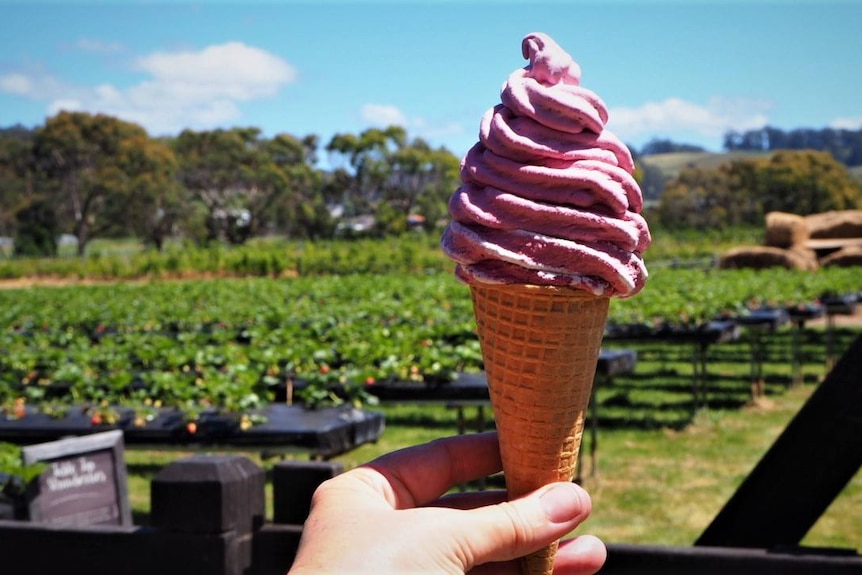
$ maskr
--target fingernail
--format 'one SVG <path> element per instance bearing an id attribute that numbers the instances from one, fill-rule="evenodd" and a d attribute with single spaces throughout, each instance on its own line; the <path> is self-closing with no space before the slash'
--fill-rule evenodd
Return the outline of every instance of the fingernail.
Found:
<path id="1" fill-rule="evenodd" d="M 570 483 L 562 483 L 553 486 L 540 495 L 540 499 L 543 510 L 547 518 L 554 523 L 562 523 L 570 521 L 575 518 L 583 511 L 584 505 L 582 497 L 582 490 L 574 484 Z"/>

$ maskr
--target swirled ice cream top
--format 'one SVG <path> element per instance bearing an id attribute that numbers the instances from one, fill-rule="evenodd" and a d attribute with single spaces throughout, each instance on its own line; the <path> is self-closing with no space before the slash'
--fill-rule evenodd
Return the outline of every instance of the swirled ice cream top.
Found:
<path id="1" fill-rule="evenodd" d="M 608 119 L 607 107 L 595 93 L 580 86 L 580 69 L 577 63 L 547 35 L 533 32 L 522 40 L 522 51 L 529 65 L 512 73 L 502 88 L 501 103 L 488 110 L 481 120 L 479 141 L 465 154 L 461 170 L 462 185 L 452 195 L 449 206 L 452 219 L 442 237 L 442 250 L 456 262 L 456 276 L 468 283 L 547 285 L 583 289 L 597 295 L 627 297 L 639 292 L 648 276 L 641 254 L 650 244 L 650 232 L 641 212 L 643 205 L 641 190 L 632 176 L 634 165 L 629 149 L 604 127 Z"/>

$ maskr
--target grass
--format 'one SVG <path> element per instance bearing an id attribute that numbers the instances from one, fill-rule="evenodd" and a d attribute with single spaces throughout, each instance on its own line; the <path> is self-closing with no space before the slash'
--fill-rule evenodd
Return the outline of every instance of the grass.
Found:
<path id="1" fill-rule="evenodd" d="M 766 375 L 766 396 L 754 402 L 750 401 L 748 340 L 714 346 L 710 353 L 710 409 L 692 409 L 690 349 L 687 345 L 632 344 L 640 356 L 634 374 L 616 377 L 612 385 L 597 389 L 599 405 L 598 474 L 593 475 L 588 458 L 584 460 L 584 485 L 593 496 L 594 513 L 583 529 L 608 542 L 691 546 L 817 386 L 825 370 L 823 330 L 806 330 L 802 352 L 805 382 L 797 387 L 787 386 L 791 379 L 789 333 L 785 328 L 770 339 L 764 371 Z M 386 415 L 386 430 L 377 444 L 368 444 L 335 459 L 348 469 L 398 448 L 457 434 L 457 412 L 440 405 L 385 405 L 376 408 Z M 862 541 L 862 473 L 858 473 L 801 543 L 810 546 L 861 549 Z M 130 498 L 137 522 L 146 523 L 149 506 L 149 480 L 162 466 L 186 453 L 167 452 L 127 451 L 130 479 Z M 839 349 L 845 348 L 860 329 L 838 329 Z M 261 461 L 257 454 L 248 455 L 267 468 L 273 461 Z M 588 453 L 590 441 L 587 435 L 582 449 Z"/>
<path id="2" fill-rule="evenodd" d="M 724 164 L 734 161 L 751 159 L 770 156 L 772 152 L 740 151 L 719 153 L 705 152 L 678 152 L 650 155 L 642 158 L 643 162 L 659 169 L 665 179 L 672 179 L 677 177 L 684 168 L 715 169 Z"/>
<path id="3" fill-rule="evenodd" d="M 586 479 L 584 486 L 592 493 L 595 511 L 586 528 L 607 541 L 650 544 L 690 545 L 705 528 L 765 452 L 814 388 L 811 383 L 760 403 L 747 406 L 739 410 L 712 410 L 698 413 L 693 423 L 682 430 L 662 429 L 635 432 L 630 430 L 608 431 L 601 434 L 602 444 L 599 457 L 600 475 Z M 852 540 L 860 525 L 856 521 L 836 527 L 844 532 L 826 534 L 832 544 L 839 540 L 843 546 L 857 547 L 860 542 Z M 857 477 L 855 509 L 862 503 L 861 485 Z M 822 538 L 813 533 L 813 544 L 821 544 Z"/>

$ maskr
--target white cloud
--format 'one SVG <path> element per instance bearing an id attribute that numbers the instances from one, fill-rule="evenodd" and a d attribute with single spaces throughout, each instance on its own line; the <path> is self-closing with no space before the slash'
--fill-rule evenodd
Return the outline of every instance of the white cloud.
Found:
<path id="1" fill-rule="evenodd" d="M 365 104 L 360 108 L 360 118 L 371 126 L 384 128 L 393 125 L 403 127 L 408 133 L 408 137 L 420 137 L 427 140 L 441 139 L 463 133 L 464 129 L 462 125 L 456 122 L 447 122 L 439 123 L 430 121 L 422 117 L 409 117 L 395 105 Z"/>
<path id="2" fill-rule="evenodd" d="M 393 125 L 401 126 L 406 128 L 408 123 L 407 118 L 403 112 L 395 106 L 389 105 L 367 104 L 362 106 L 360 113 L 362 120 L 372 125 L 380 127 L 387 127 Z"/>
<path id="3" fill-rule="evenodd" d="M 460 135 L 465 132 L 463 125 L 457 122 L 451 121 L 438 124 L 423 121 L 415 123 L 414 129 L 425 138 L 443 138 Z"/>
<path id="4" fill-rule="evenodd" d="M 163 89 L 166 94 L 172 94 L 182 97 L 225 97 L 240 101 L 273 95 L 284 84 L 295 81 L 296 73 L 293 67 L 280 58 L 263 50 L 237 42 L 231 42 L 226 44 L 211 46 L 197 52 L 157 53 L 139 59 L 136 66 L 152 75 L 159 89 Z"/>
<path id="5" fill-rule="evenodd" d="M 108 42 L 84 37 L 79 39 L 75 44 L 75 47 L 82 51 L 100 54 L 112 54 L 122 52 L 126 49 L 125 45 L 119 42 Z"/>
<path id="6" fill-rule="evenodd" d="M 0 91 L 47 102 L 47 109 L 50 115 L 64 109 L 107 114 L 138 123 L 154 134 L 175 133 L 185 128 L 208 129 L 241 118 L 240 103 L 274 95 L 285 85 L 296 81 L 296 71 L 288 62 L 266 51 L 236 41 L 223 44 L 210 46 L 198 51 L 158 52 L 136 59 L 134 68 L 148 75 L 146 79 L 127 87 L 104 84 L 96 86 L 77 86 L 66 84 L 50 76 L 15 74 L 0 76 Z"/>
<path id="7" fill-rule="evenodd" d="M 855 130 L 862 129 L 862 116 L 858 116 L 856 117 L 849 117 L 837 118 L 830 122 L 829 127 L 834 129 Z"/>
<path id="8" fill-rule="evenodd" d="M 770 102 L 755 99 L 715 97 L 709 100 L 705 106 L 677 98 L 669 98 L 660 102 L 648 102 L 637 108 L 620 107 L 609 110 L 610 121 L 608 125 L 623 141 L 638 140 L 647 137 L 672 137 L 676 134 L 695 135 L 705 139 L 718 139 L 730 130 L 743 131 L 764 127 L 768 122 L 768 111 L 773 107 Z"/>
<path id="9" fill-rule="evenodd" d="M 54 77 L 40 73 L 29 74 L 17 72 L 0 76 L 0 92 L 24 97 L 35 100 L 50 100 L 66 96 L 77 91 L 73 87 L 65 85 Z"/>
<path id="10" fill-rule="evenodd" d="M 0 91 L 17 95 L 27 95 L 32 91 L 33 87 L 30 78 L 23 74 L 18 73 L 14 73 L 0 77 Z"/>
<path id="11" fill-rule="evenodd" d="M 58 99 L 51 102 L 48 107 L 48 114 L 53 115 L 61 111 L 74 111 L 83 109 L 83 105 L 80 101 L 73 99 L 66 98 L 64 99 Z"/>

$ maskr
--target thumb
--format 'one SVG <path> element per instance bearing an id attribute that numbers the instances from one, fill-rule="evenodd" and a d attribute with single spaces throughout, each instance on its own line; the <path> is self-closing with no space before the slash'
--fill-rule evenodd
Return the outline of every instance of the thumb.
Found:
<path id="1" fill-rule="evenodd" d="M 591 510 L 591 503 L 588 493 L 574 483 L 553 483 L 516 500 L 466 511 L 457 523 L 454 534 L 462 549 L 463 556 L 469 564 L 464 566 L 468 569 L 489 562 L 508 561 L 528 554 L 538 550 L 567 534 L 588 517 Z"/>

